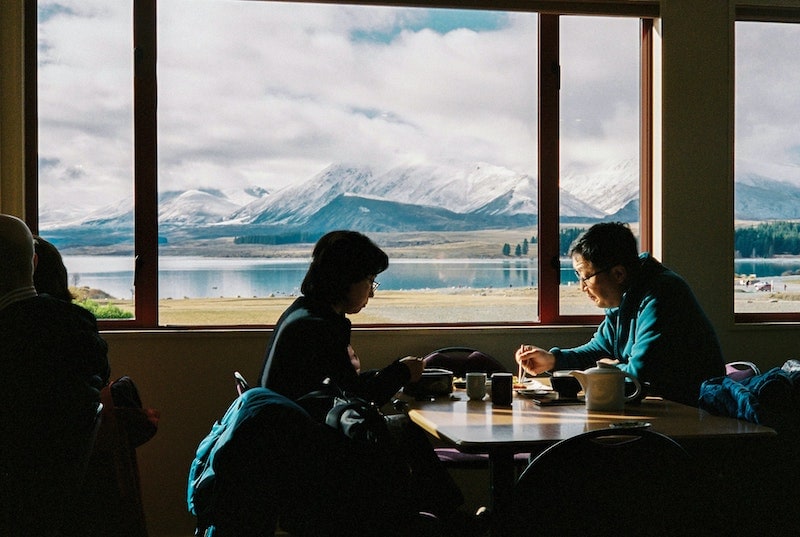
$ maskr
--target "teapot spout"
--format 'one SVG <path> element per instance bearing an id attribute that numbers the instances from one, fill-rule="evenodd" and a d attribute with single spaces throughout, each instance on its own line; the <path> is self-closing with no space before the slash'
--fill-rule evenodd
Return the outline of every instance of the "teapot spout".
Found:
<path id="1" fill-rule="evenodd" d="M 584 391 L 588 390 L 587 389 L 587 376 L 585 372 L 578 370 L 572 370 L 569 374 L 577 379 L 581 386 Z"/>

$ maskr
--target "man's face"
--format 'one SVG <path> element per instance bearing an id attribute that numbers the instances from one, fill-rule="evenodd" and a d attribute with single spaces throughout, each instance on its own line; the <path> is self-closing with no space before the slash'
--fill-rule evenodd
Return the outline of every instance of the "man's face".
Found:
<path id="1" fill-rule="evenodd" d="M 579 279 L 580 288 L 597 307 L 604 308 L 619 307 L 625 289 L 624 285 L 627 273 L 623 265 L 616 265 L 612 267 L 596 267 L 577 253 L 573 258 L 573 267 Z"/>

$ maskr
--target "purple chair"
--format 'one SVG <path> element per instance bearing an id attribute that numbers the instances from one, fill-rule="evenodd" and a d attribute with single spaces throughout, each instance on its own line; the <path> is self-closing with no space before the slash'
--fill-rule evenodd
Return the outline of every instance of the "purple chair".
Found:
<path id="1" fill-rule="evenodd" d="M 425 368 L 445 369 L 453 372 L 454 377 L 464 378 L 467 372 L 484 372 L 489 376 L 496 372 L 509 372 L 506 368 L 495 358 L 474 348 L 454 346 L 441 348 L 432 352 L 423 358 Z M 440 461 L 448 468 L 463 469 L 488 469 L 488 455 L 463 453 L 454 448 L 446 447 L 435 447 L 435 451 Z M 529 463 L 530 453 L 520 453 L 515 455 L 515 461 L 520 468 L 523 468 Z"/>
<path id="2" fill-rule="evenodd" d="M 747 361 L 734 361 L 726 364 L 726 376 L 738 382 L 759 374 L 761 373 L 759 368 L 754 363 Z"/>

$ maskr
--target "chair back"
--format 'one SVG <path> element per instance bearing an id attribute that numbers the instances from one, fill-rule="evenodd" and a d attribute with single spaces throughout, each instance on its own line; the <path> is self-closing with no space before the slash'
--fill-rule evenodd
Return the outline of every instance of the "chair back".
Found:
<path id="1" fill-rule="evenodd" d="M 470 347 L 446 347 L 433 351 L 422 359 L 426 368 L 437 368 L 452 371 L 455 377 L 465 378 L 467 372 L 484 372 L 490 375 L 495 372 L 508 372 L 507 368 L 502 365 L 498 360 L 487 354 Z"/>
<path id="2" fill-rule="evenodd" d="M 246 391 L 250 389 L 249 383 L 245 379 L 241 373 L 235 370 L 234 374 L 235 384 L 236 390 L 239 396 L 240 396 Z"/>
<path id="3" fill-rule="evenodd" d="M 747 361 L 736 361 L 732 362 L 727 362 L 725 368 L 727 377 L 739 382 L 748 378 L 761 374 L 760 369 L 754 363 Z"/>
<path id="4" fill-rule="evenodd" d="M 518 535 L 686 535 L 685 526 L 692 524 L 688 516 L 694 510 L 687 489 L 691 458 L 680 445 L 665 435 L 642 428 L 595 430 L 558 442 L 537 456 L 520 475 L 514 491 L 514 527 Z"/>

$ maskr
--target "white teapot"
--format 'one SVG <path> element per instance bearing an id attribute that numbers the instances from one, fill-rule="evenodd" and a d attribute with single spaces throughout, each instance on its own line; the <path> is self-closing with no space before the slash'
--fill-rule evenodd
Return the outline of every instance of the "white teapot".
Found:
<path id="1" fill-rule="evenodd" d="M 597 366 L 583 371 L 574 370 L 569 373 L 578 380 L 584 391 L 587 410 L 610 411 L 622 410 L 625 403 L 638 397 L 641 392 L 641 384 L 634 376 L 621 370 L 612 364 L 597 362 Z M 635 385 L 635 390 L 631 395 L 625 396 L 625 378 L 631 379 Z"/>

